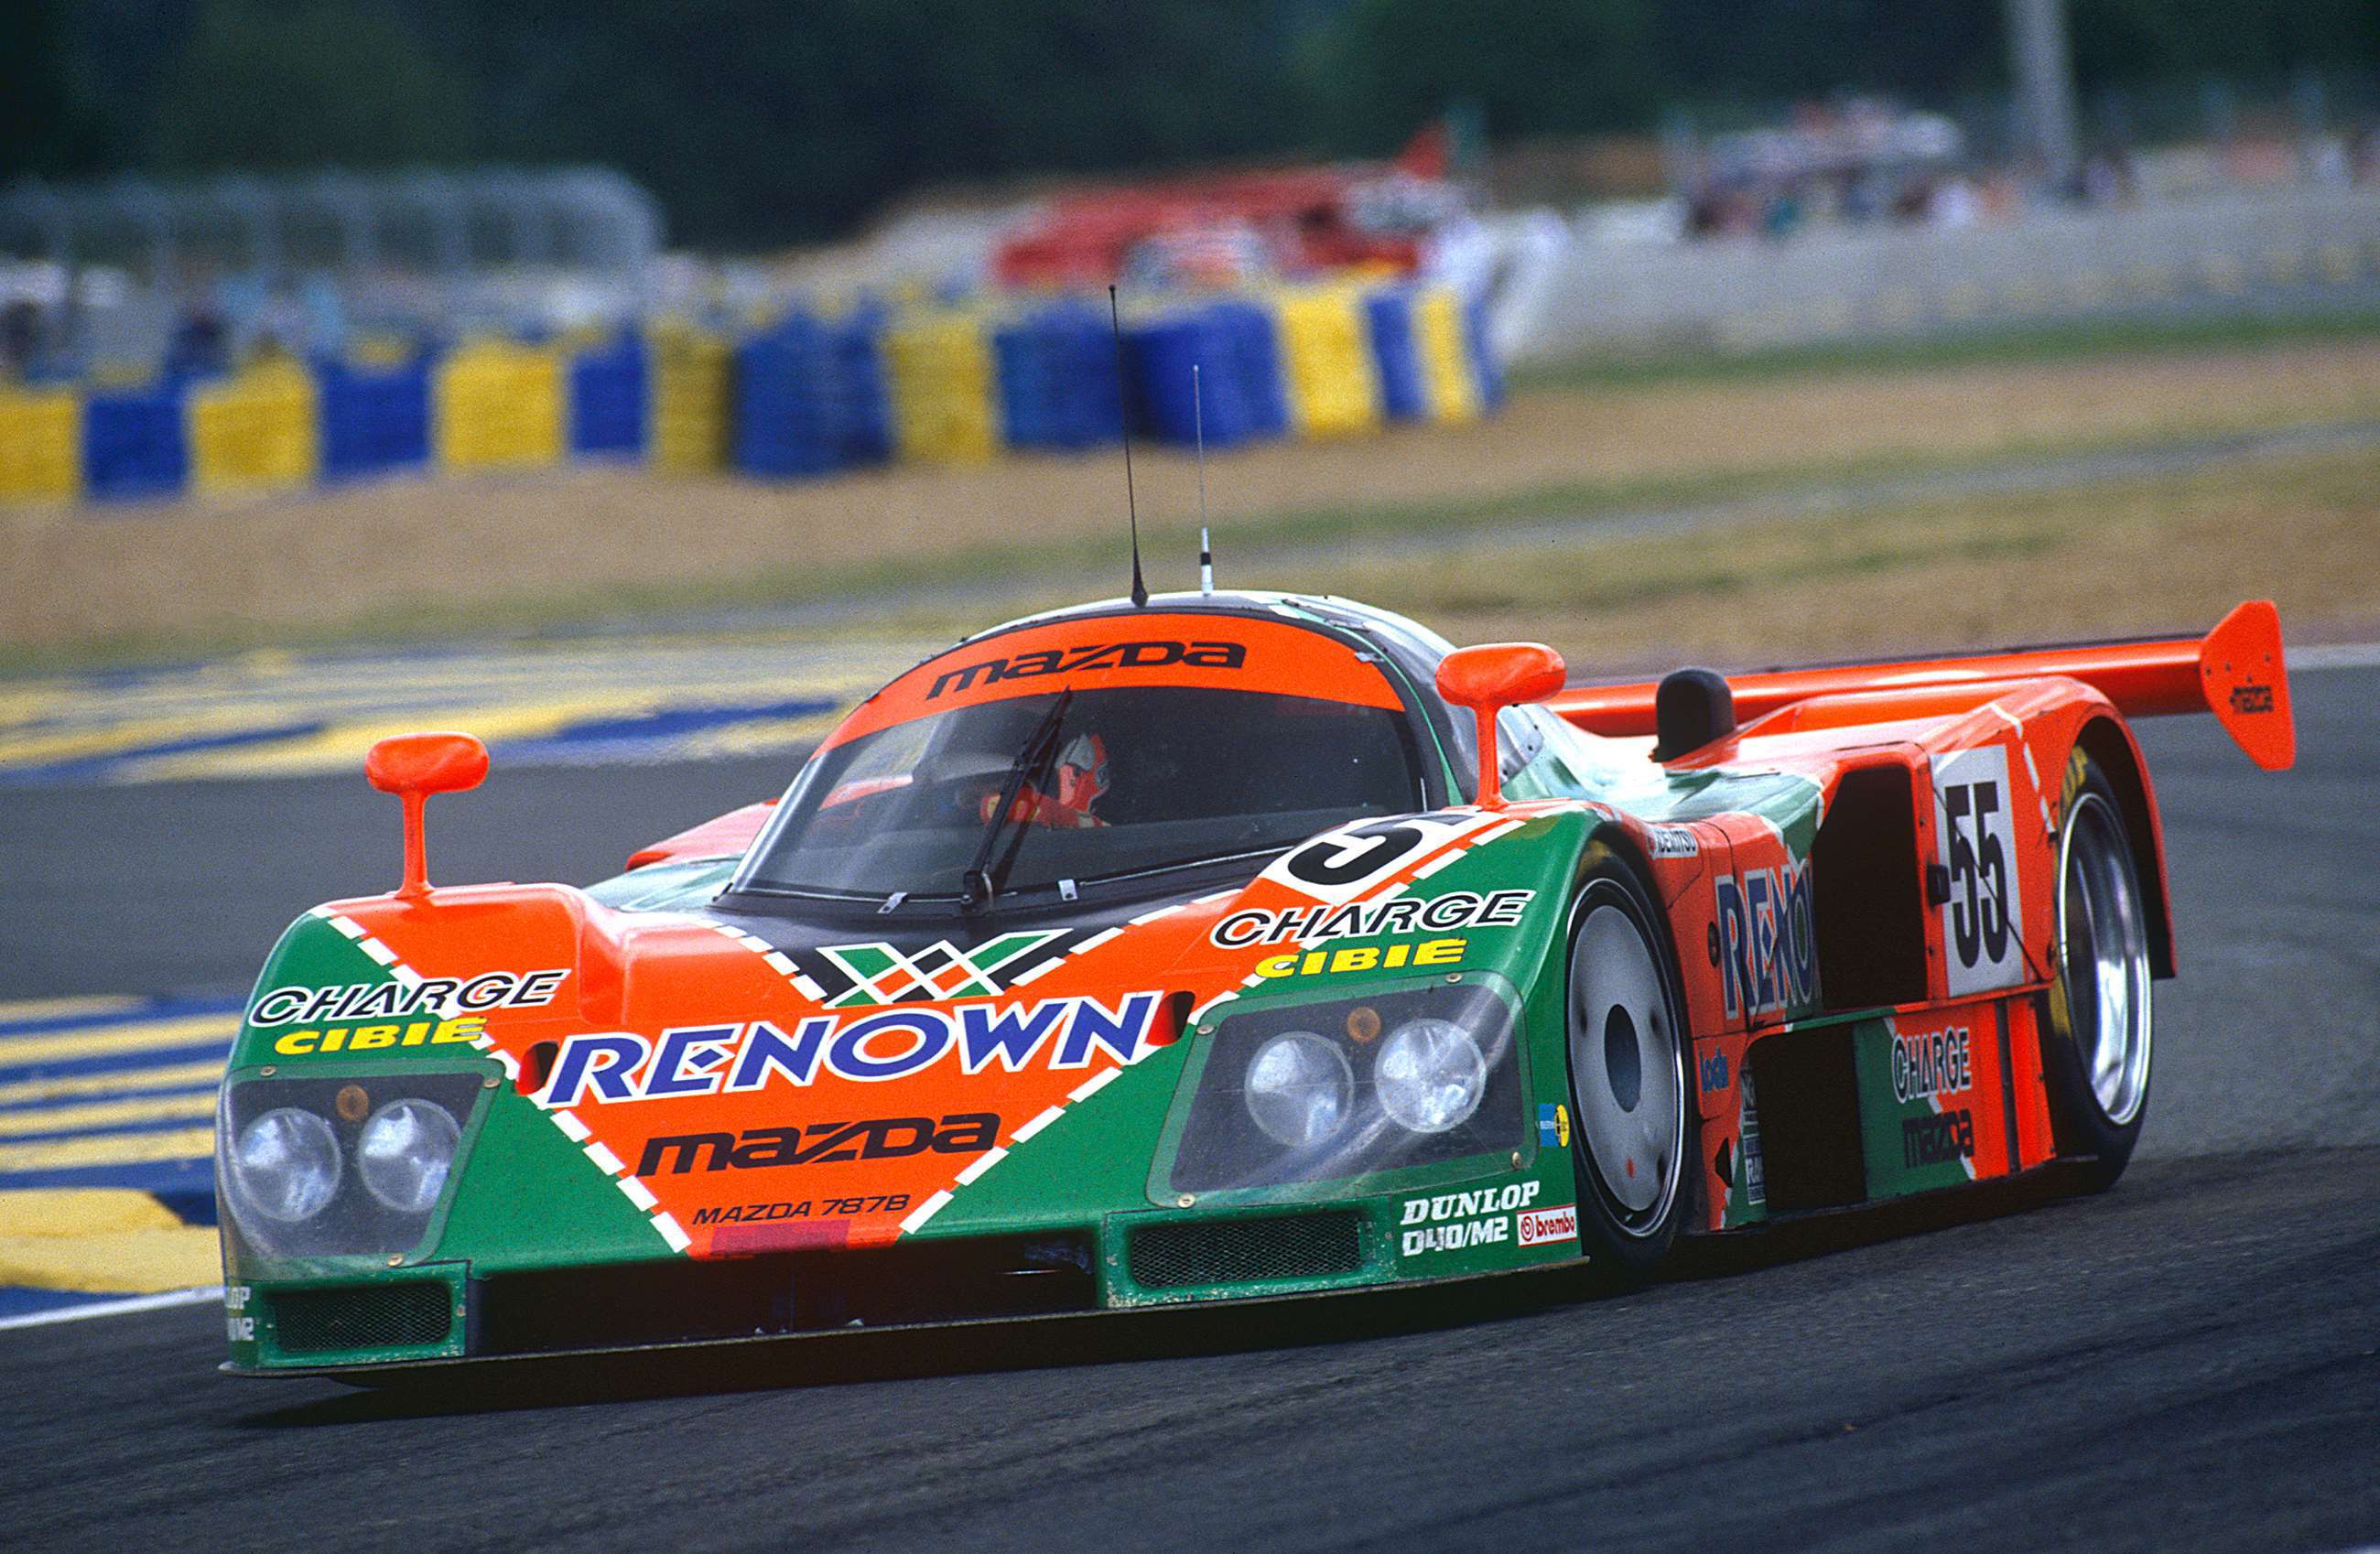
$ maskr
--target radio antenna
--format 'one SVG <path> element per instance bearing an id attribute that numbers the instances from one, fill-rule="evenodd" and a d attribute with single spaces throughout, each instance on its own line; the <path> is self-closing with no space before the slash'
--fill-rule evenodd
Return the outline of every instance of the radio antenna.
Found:
<path id="1" fill-rule="evenodd" d="M 1203 413 L 1199 364 L 1193 362 L 1194 424 L 1196 448 L 1198 506 L 1201 519 L 1200 557 L 1200 586 L 1202 594 L 1213 594 L 1213 571 L 1208 518 L 1204 468 Z"/>
<path id="2" fill-rule="evenodd" d="M 1111 284 L 1108 286 L 1118 380 L 1118 395 L 1127 486 L 1128 515 L 1130 525 L 1133 574 L 1130 597 L 1136 607 L 1145 607 L 1149 597 L 1143 577 L 1137 536 L 1136 504 L 1134 492 L 1126 371 L 1116 286 Z"/>

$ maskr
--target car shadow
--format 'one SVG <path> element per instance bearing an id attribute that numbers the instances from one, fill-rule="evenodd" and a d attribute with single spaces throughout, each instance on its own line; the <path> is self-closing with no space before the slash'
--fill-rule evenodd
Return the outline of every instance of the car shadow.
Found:
<path id="1" fill-rule="evenodd" d="M 2076 1195 L 2065 1173 L 2046 1170 L 2019 1180 L 1791 1220 L 1729 1236 L 1684 1241 L 1651 1286 L 1631 1286 L 1584 1262 L 1492 1276 L 1379 1288 L 927 1327 L 859 1328 L 701 1343 L 443 1363 L 333 1378 L 356 1390 L 239 1415 L 236 1427 L 273 1430 L 676 1397 L 736 1393 L 1292 1349 L 1498 1323 L 1559 1307 L 1629 1298 L 1665 1286 L 1728 1280 L 1772 1267 L 2000 1217 Z"/>

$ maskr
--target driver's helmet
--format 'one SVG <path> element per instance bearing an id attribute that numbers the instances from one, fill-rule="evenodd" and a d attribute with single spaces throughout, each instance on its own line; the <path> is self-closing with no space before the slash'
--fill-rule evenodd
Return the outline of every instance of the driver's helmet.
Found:
<path id="1" fill-rule="evenodd" d="M 1052 775 L 1050 793 L 1041 793 L 1027 785 L 1019 790 L 1009 812 L 1012 822 L 1065 829 L 1102 827 L 1109 823 L 1092 813 L 1093 807 L 1110 788 L 1107 754 L 1101 735 L 1083 733 L 1071 739 L 1059 754 Z M 982 817 L 989 821 L 999 799 L 996 795 L 986 795 L 981 801 Z"/>
<path id="2" fill-rule="evenodd" d="M 1081 734 L 1073 738 L 1060 754 L 1056 770 L 1054 800 L 1059 807 L 1087 819 L 1095 804 L 1110 788 L 1107 754 L 1102 737 L 1095 734 Z"/>

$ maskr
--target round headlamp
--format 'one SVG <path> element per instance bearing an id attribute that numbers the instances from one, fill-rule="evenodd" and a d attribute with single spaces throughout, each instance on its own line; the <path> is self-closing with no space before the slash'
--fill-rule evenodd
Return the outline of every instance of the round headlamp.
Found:
<path id="1" fill-rule="evenodd" d="M 1383 1041 L 1374 1070 L 1375 1089 L 1383 1111 L 1397 1123 L 1414 1133 L 1439 1134 L 1458 1126 L 1476 1112 L 1487 1086 L 1488 1063 L 1476 1041 L 1464 1028 L 1443 1019 L 1423 1017 L 1402 1024 Z"/>
<path id="2" fill-rule="evenodd" d="M 338 1142 L 330 1124 L 318 1114 L 298 1108 L 279 1108 L 255 1118 L 241 1131 L 229 1152 L 228 1165 L 241 1202 L 269 1219 L 287 1223 L 305 1221 L 320 1214 L 337 1195 L 343 1170 Z"/>
<path id="3" fill-rule="evenodd" d="M 1246 1106 L 1253 1121 L 1269 1137 L 1289 1147 L 1311 1147 L 1330 1138 L 1345 1125 L 1353 1107 L 1354 1079 L 1349 1062 L 1333 1042 L 1312 1031 L 1293 1030 L 1272 1037 L 1257 1051 L 1247 1071 L 1244 1088 Z"/>
<path id="4" fill-rule="evenodd" d="M 363 1124 L 357 1144 L 357 1164 L 365 1187 L 375 1200 L 394 1211 L 408 1214 L 425 1213 L 435 1204 L 446 1180 L 459 1138 L 459 1125 L 445 1109 L 427 1099 L 403 1099 L 384 1104 Z"/>

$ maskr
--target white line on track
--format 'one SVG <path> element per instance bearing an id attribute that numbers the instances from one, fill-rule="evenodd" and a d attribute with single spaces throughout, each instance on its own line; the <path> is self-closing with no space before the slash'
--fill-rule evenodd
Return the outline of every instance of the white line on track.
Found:
<path id="1" fill-rule="evenodd" d="M 49 1311 L 36 1312 L 0 1319 L 0 1330 L 44 1326 L 67 1322 L 222 1301 L 224 1291 L 219 1285 L 109 1301 L 80 1304 Z"/>

